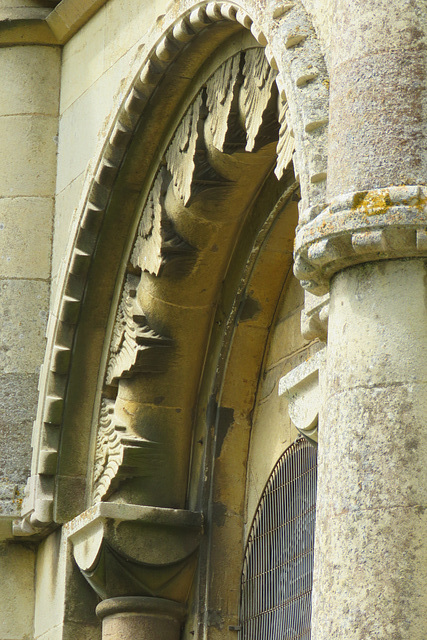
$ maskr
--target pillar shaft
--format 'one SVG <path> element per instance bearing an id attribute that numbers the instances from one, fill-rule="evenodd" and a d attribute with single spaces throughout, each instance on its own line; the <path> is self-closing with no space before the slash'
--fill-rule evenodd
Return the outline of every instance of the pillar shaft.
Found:
<path id="1" fill-rule="evenodd" d="M 185 612 L 185 607 L 177 602 L 160 598 L 144 597 L 125 597 L 121 598 L 111 598 L 100 603 L 97 608 L 97 614 L 102 620 L 102 640 L 179 640 L 181 626 Z"/>
<path id="2" fill-rule="evenodd" d="M 331 302 L 328 340 L 326 398 L 319 443 L 319 472 L 312 640 L 365 640 L 369 638 L 395 638 L 401 640 L 424 640 L 427 626 L 427 433 L 427 383 L 426 260 L 411 259 L 367 263 L 349 268 L 336 275 L 331 284 Z"/>
<path id="3" fill-rule="evenodd" d="M 330 199 L 345 193 L 393 185 L 425 184 L 427 151 L 425 133 L 427 14 L 425 1 L 404 0 L 392 3 L 387 0 L 335 0 L 333 38 L 330 55 L 330 110 L 328 172 L 328 195 Z"/>

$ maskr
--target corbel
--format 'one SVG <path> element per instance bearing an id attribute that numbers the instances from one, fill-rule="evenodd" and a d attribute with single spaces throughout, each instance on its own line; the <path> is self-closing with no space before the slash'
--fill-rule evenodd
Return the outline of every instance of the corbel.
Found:
<path id="1" fill-rule="evenodd" d="M 326 346 L 279 380 L 279 396 L 285 395 L 289 402 L 288 409 L 291 420 L 297 429 L 308 441 L 317 446 L 318 436 L 318 421 L 322 400 L 322 382 L 326 361 Z"/>

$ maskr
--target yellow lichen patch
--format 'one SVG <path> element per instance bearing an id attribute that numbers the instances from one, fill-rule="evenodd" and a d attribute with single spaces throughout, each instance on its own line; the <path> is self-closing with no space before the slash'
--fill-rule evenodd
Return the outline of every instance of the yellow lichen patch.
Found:
<path id="1" fill-rule="evenodd" d="M 415 204 L 415 205 L 420 212 L 424 210 L 426 208 L 427 204 L 427 196 L 423 196 L 423 197 L 418 198 L 416 203 Z"/>
<path id="2" fill-rule="evenodd" d="M 358 213 L 362 213 L 369 216 L 372 215 L 383 215 L 393 206 L 393 202 L 388 191 L 389 190 L 377 190 L 373 191 L 361 192 L 355 195 L 354 199 L 353 210 Z"/>

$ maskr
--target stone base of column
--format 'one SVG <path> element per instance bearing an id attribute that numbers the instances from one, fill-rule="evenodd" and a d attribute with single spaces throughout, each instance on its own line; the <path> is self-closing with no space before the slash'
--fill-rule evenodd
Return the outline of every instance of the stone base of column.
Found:
<path id="1" fill-rule="evenodd" d="M 120 597 L 104 600 L 98 605 L 96 611 L 98 617 L 102 619 L 102 640 L 179 640 L 181 627 L 185 614 L 185 608 L 182 604 L 166 599 L 151 597 Z"/>

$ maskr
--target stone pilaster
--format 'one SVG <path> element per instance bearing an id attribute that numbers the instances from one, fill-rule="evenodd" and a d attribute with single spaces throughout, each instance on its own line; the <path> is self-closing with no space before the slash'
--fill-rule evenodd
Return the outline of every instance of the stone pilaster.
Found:
<path id="1" fill-rule="evenodd" d="M 19 515 L 24 489 L 30 470 L 32 424 L 36 414 L 37 388 L 45 347 L 45 334 L 49 303 L 51 236 L 52 232 L 56 170 L 56 141 L 59 97 L 60 51 L 56 47 L 33 45 L 21 46 L 19 38 L 14 45 L 0 47 L 0 76 L 3 82 L 0 103 L 0 270 L 0 467 L 2 471 L 0 482 L 0 518 L 11 518 Z M 42 11 L 39 3 L 0 1 L 0 31 L 8 28 L 14 20 L 20 20 L 24 12 Z"/>

